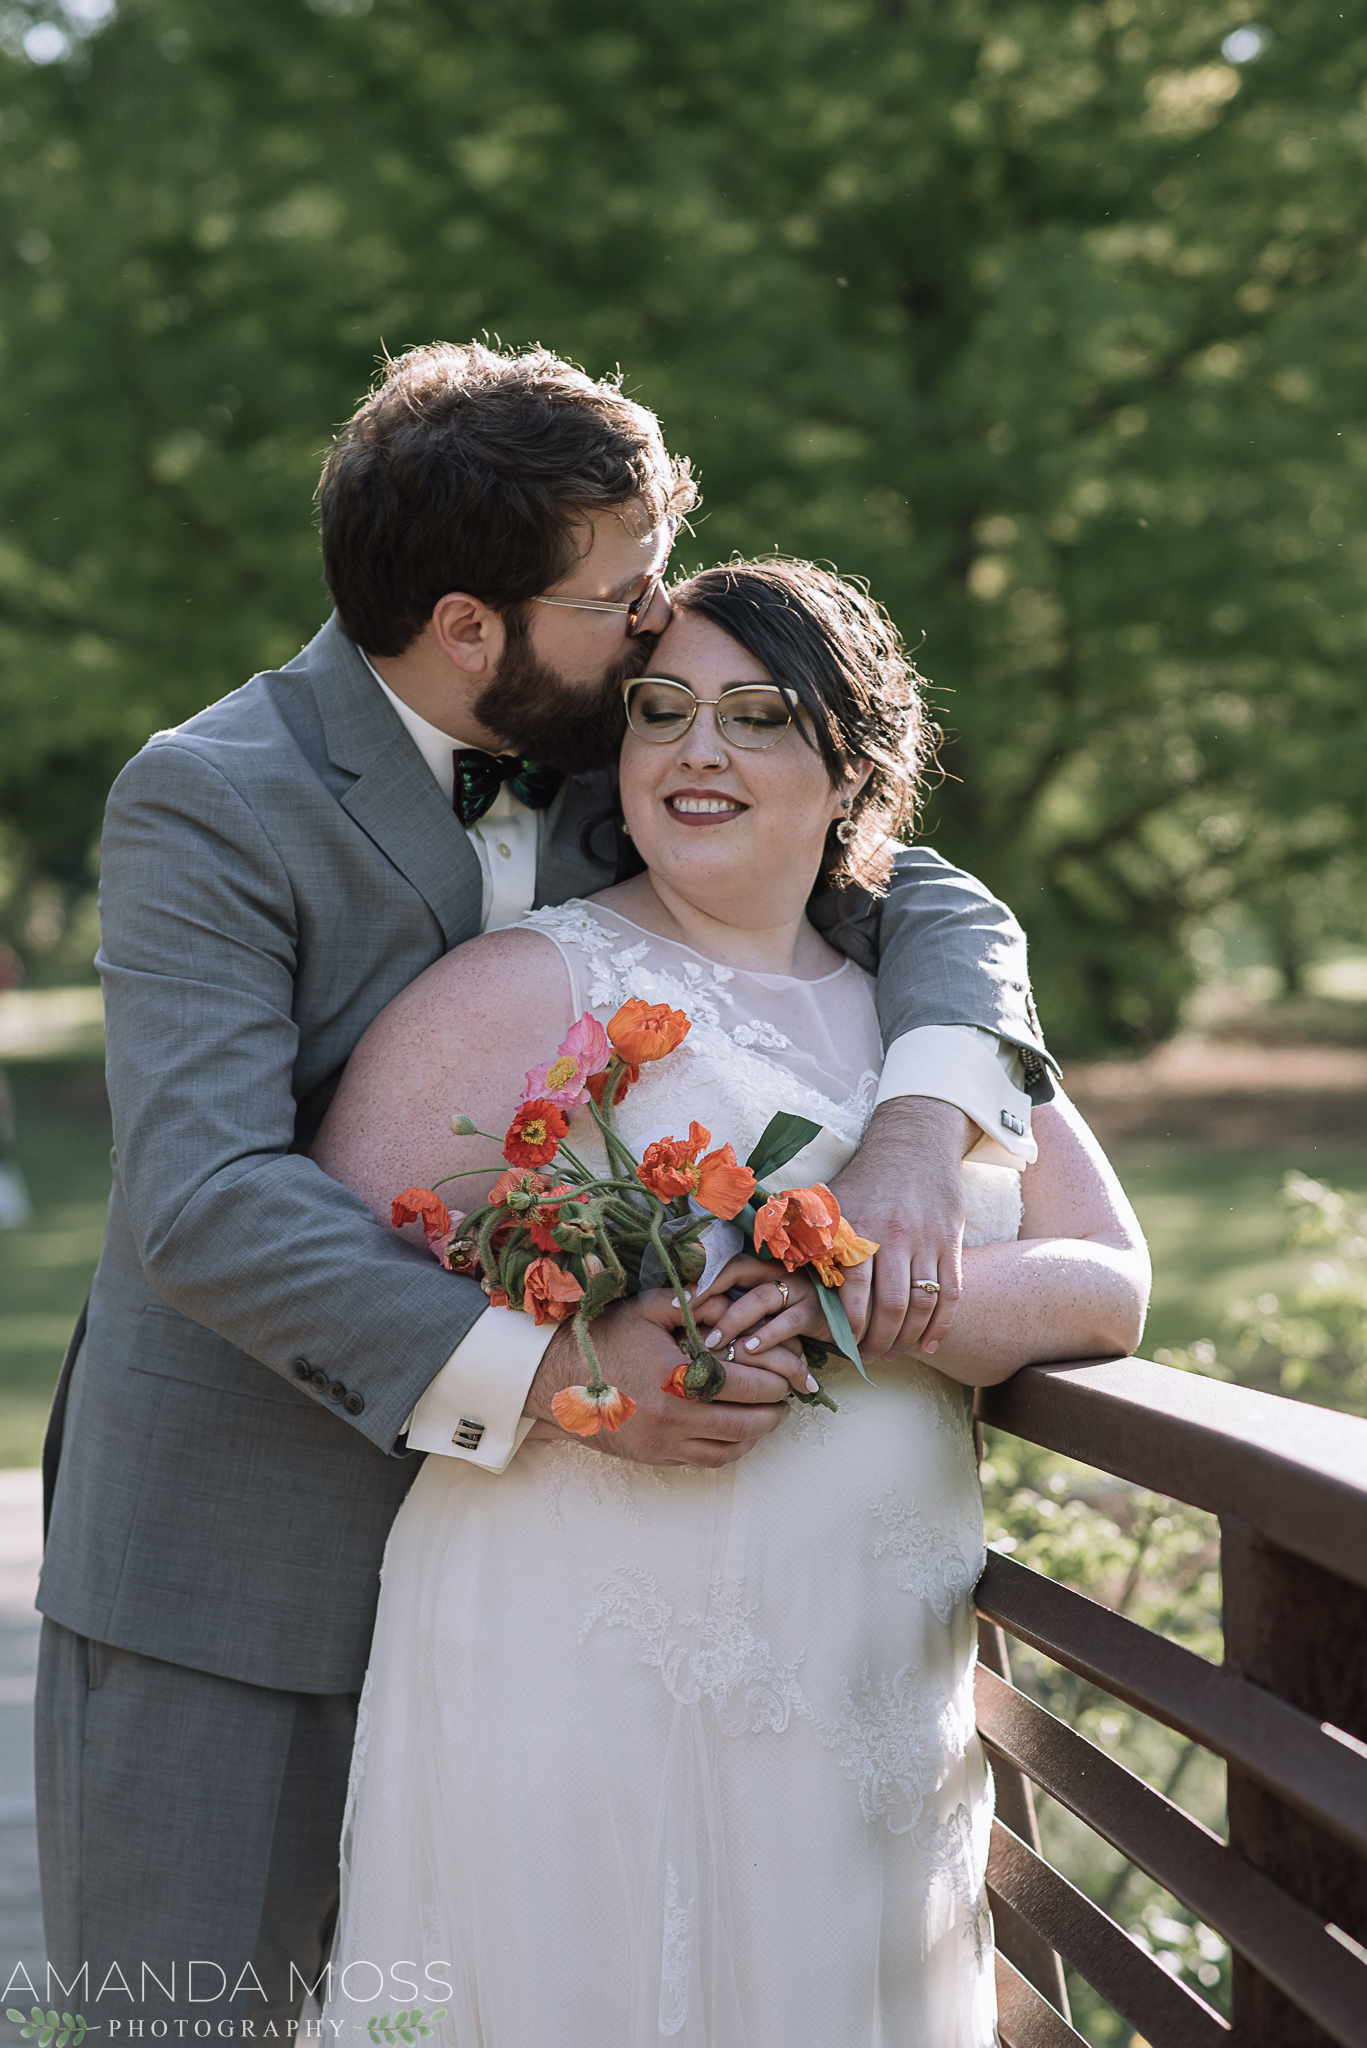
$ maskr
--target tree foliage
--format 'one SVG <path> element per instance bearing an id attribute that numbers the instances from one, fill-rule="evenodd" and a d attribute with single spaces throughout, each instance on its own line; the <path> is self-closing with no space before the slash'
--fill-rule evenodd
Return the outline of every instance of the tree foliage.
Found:
<path id="1" fill-rule="evenodd" d="M 1165 1031 L 1192 974 L 1186 930 L 1226 900 L 1249 905 L 1293 965 L 1311 927 L 1349 928 L 1362 865 L 1363 430 L 1356 405 L 1364 287 L 1367 18 L 1286 0 L 1224 57 L 1235 1 L 805 0 L 738 8 L 713 0 L 645 0 L 614 15 L 573 0 L 128 0 L 93 34 L 108 0 L 73 0 L 36 41 L 34 0 L 12 0 L 0 26 L 3 375 L 0 379 L 0 788 L 13 862 L 66 888 L 80 883 L 108 778 L 143 738 L 295 651 L 325 610 L 308 507 L 321 452 L 389 347 L 482 331 L 553 346 L 599 373 L 618 363 L 700 469 L 707 502 L 685 562 L 780 546 L 866 575 L 921 652 L 953 741 L 931 820 L 937 843 L 1006 894 L 1031 928 L 1045 1024 L 1072 1048 Z"/>

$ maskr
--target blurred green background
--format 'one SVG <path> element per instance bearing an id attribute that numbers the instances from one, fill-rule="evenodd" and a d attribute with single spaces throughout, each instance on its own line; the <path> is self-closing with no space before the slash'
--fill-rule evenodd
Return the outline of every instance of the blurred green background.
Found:
<path id="1" fill-rule="evenodd" d="M 1367 7 L 1168 0 L 642 0 L 618 9 L 560 0 L 2 0 L 0 20 L 0 974 L 38 991 L 92 980 L 97 827 L 109 780 L 147 737 L 293 654 L 327 613 L 311 509 L 320 458 L 386 352 L 437 337 L 540 341 L 602 374 L 617 367 L 699 471 L 705 499 L 679 565 L 779 547 L 865 575 L 916 647 L 949 740 L 927 830 L 1015 905 L 1030 931 L 1039 1004 L 1052 1045 L 1070 1058 L 1143 1053 L 1185 1023 L 1296 1048 L 1367 1045 L 1364 647 Z M 1367 1176 L 1361 1113 L 1347 1098 L 1337 1135 L 1250 1108 L 1240 1141 L 1212 1143 L 1210 1118 L 1178 1103 L 1165 1134 L 1115 1144 L 1156 1255 L 1148 1353 L 1361 1412 L 1367 1402 Z M 98 1048 L 63 1029 L 7 1064 L 32 1221 L 0 1235 L 0 1466 L 34 1459 L 56 1366 L 97 1255 L 109 1168 Z M 1019 1556 L 1218 1656 L 1213 1537 L 1201 1519 L 1019 1446 L 991 1446 L 989 1526 Z M 1046 1838 L 1078 1881 L 1217 2004 L 1228 1989 L 1220 1939 L 1045 1811 Z M 1035 1695 L 1220 1825 L 1219 1769 L 1038 1661 L 1019 1675 Z M 1076 2021 L 1094 2043 L 1129 2040 L 1117 2017 L 1077 1985 Z M 1320 1176 L 1333 1193 L 1280 1195 L 1289 1168 Z"/>
<path id="2" fill-rule="evenodd" d="M 616 364 L 700 470 L 706 505 L 682 564 L 779 545 L 866 575 L 917 645 L 953 742 L 930 824 L 938 844 L 1008 896 L 1030 926 L 1042 1015 L 1064 1052 L 1165 1035 L 1203 960 L 1252 943 L 1295 984 L 1324 942 L 1363 937 L 1363 564 L 1367 14 L 1288 0 L 1248 20 L 1238 0 L 1105 0 L 1100 6 L 976 0 L 643 0 L 616 11 L 574 0 L 70 0 L 9 0 L 0 17 L 0 695 L 4 932 L 37 981 L 88 969 L 93 841 L 110 775 L 147 736 L 293 653 L 326 613 L 309 508 L 321 454 L 388 348 L 479 331 L 550 345 L 602 373 Z"/>

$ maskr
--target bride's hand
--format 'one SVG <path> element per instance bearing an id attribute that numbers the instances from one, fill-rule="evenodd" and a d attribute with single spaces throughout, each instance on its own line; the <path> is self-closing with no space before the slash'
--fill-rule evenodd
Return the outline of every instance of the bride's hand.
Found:
<path id="1" fill-rule="evenodd" d="M 801 1273 L 790 1274 L 773 1262 L 742 1254 L 727 1264 L 700 1298 L 690 1293 L 690 1306 L 708 1349 L 733 1355 L 734 1363 L 758 1364 L 787 1378 L 795 1391 L 815 1390 L 799 1340 L 804 1335 L 825 1340 L 830 1333 L 810 1279 Z M 746 1290 L 733 1301 L 728 1294 L 738 1288 Z"/>

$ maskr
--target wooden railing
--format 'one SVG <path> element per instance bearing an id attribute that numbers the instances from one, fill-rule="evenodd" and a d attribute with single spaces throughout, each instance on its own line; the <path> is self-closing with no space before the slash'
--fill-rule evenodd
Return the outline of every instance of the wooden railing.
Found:
<path id="1" fill-rule="evenodd" d="M 1059 2048 L 1082 2041 L 1070 2024 L 1060 1956 L 1155 2048 L 1367 2048 L 1367 1421 L 1133 1360 L 1031 1368 L 977 1397 L 981 1421 L 1220 1518 L 1225 1662 L 1219 1667 L 1002 1555 L 992 1554 L 977 1593 L 981 1645 L 977 1721 L 997 1777 L 997 1816 L 987 1877 L 997 1935 L 1001 2038 L 1007 2048 Z M 1041 1857 L 1030 1786 L 1041 1787 L 1225 1938 L 1234 1954 L 1230 2021 L 1168 1972 Z M 1014 1637 L 1225 1760 L 1228 1783 L 1227 1843 L 1011 1685 L 1006 1637 Z"/>

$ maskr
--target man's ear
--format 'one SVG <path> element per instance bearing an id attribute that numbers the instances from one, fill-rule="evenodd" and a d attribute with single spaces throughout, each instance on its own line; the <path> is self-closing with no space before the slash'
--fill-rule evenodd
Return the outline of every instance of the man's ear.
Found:
<path id="1" fill-rule="evenodd" d="M 477 598 L 461 593 L 450 593 L 439 599 L 432 614 L 431 629 L 442 653 L 456 669 L 471 676 L 491 677 L 501 662 L 506 642 L 505 626 L 499 614 Z"/>

